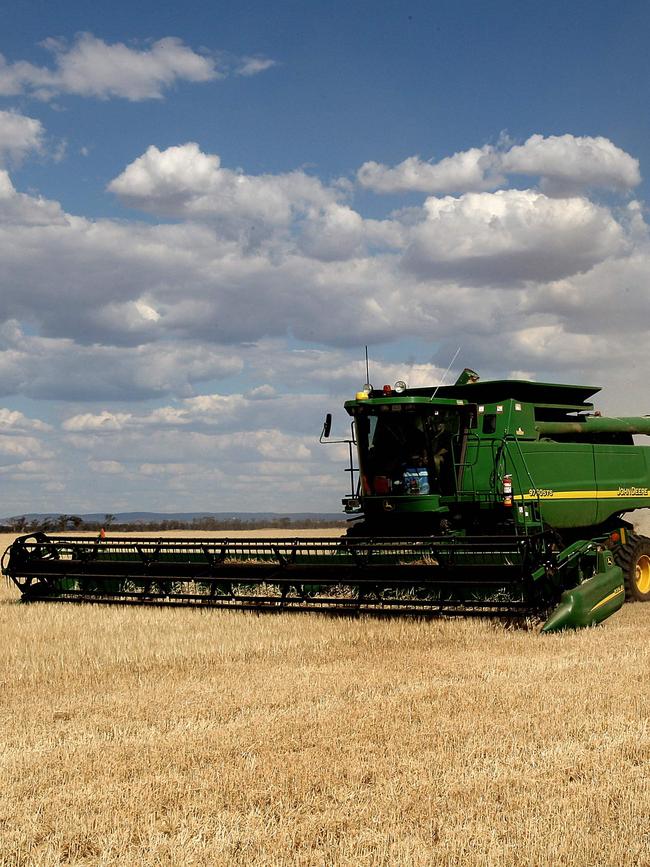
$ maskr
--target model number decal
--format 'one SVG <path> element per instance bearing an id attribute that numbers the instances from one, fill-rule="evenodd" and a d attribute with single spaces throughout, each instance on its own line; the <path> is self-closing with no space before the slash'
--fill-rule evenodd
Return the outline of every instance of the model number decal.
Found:
<path id="1" fill-rule="evenodd" d="M 619 487 L 618 492 L 618 497 L 648 497 L 648 487 Z"/>
<path id="2" fill-rule="evenodd" d="M 537 499 L 548 498 L 552 498 L 554 495 L 554 491 L 550 489 L 534 489 L 530 488 L 528 492 L 528 497 Z"/>

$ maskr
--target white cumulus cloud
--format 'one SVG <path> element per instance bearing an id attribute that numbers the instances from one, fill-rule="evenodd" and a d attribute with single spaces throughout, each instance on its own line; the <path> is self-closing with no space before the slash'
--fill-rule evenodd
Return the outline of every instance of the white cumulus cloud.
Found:
<path id="1" fill-rule="evenodd" d="M 218 78 L 221 73 L 214 59 L 196 52 L 176 37 L 167 37 L 154 42 L 144 48 L 132 47 L 120 42 L 109 44 L 89 33 L 80 33 L 71 45 L 62 40 L 48 39 L 43 44 L 53 55 L 54 63 L 53 67 L 39 66 L 25 61 L 9 62 L 0 54 L 0 94 L 7 96 L 25 94 L 48 100 L 60 94 L 73 94 L 81 96 L 103 98 L 119 97 L 134 101 L 161 98 L 166 90 L 180 81 L 205 82 Z"/>
<path id="2" fill-rule="evenodd" d="M 425 203 L 426 219 L 412 230 L 412 243 L 405 256 L 405 264 L 423 276 L 451 277 L 473 282 L 506 284 L 524 280 L 549 280 L 586 270 L 606 258 L 623 252 L 625 245 L 624 233 L 609 211 L 581 197 L 554 199 L 533 190 L 501 190 L 494 193 L 468 193 L 460 197 L 428 198 Z"/>
<path id="3" fill-rule="evenodd" d="M 424 192 L 428 193 L 477 191 L 494 189 L 505 181 L 498 173 L 498 167 L 494 149 L 488 145 L 481 148 L 472 148 L 445 158 L 436 163 L 423 161 L 416 156 L 409 157 L 393 168 L 370 160 L 363 164 L 356 175 L 360 185 L 379 193 Z"/>
<path id="4" fill-rule="evenodd" d="M 29 418 L 19 411 L 6 408 L 0 408 L 0 432 L 4 433 L 8 432 L 29 430 L 42 431 L 47 431 L 51 430 L 51 426 L 39 419 Z"/>
<path id="5" fill-rule="evenodd" d="M 638 161 L 604 137 L 577 137 L 569 134 L 545 137 L 537 134 L 532 136 L 522 145 L 514 146 L 500 157 L 500 164 L 503 172 L 541 176 L 543 186 L 549 191 L 563 193 L 585 188 L 600 187 L 621 190 L 631 189 L 640 183 L 641 179 Z"/>
<path id="6" fill-rule="evenodd" d="M 0 164 L 5 163 L 7 159 L 18 163 L 30 152 L 42 153 L 44 140 L 44 129 L 40 121 L 34 118 L 28 117 L 14 111 L 0 111 Z"/>
<path id="7" fill-rule="evenodd" d="M 114 431 L 121 430 L 130 420 L 133 417 L 127 413 L 113 413 L 105 410 L 98 414 L 84 413 L 73 416 L 64 421 L 62 426 L 64 430 L 72 432 L 91 431 Z"/>
<path id="8" fill-rule="evenodd" d="M 505 148 L 488 145 L 459 152 L 436 162 L 426 162 L 415 156 L 409 157 L 394 167 L 371 161 L 364 163 L 358 171 L 357 178 L 359 184 L 378 193 L 422 192 L 427 193 L 456 193 L 491 190 L 507 185 L 507 176 L 512 174 L 539 177 L 543 190 L 552 195 L 574 195 L 577 191 L 597 187 L 626 191 L 639 184 L 641 179 L 638 160 L 604 137 L 575 136 L 570 134 L 546 137 L 535 133 L 523 144 Z"/>
<path id="9" fill-rule="evenodd" d="M 17 192 L 7 171 L 0 168 L 0 226 L 5 225 L 10 232 L 15 231 L 20 227 L 47 227 L 69 225 L 68 219 L 58 203 L 38 197 Z M 23 251 L 14 248 L 13 253 L 22 259 Z M 5 257 L 3 263 L 6 269 L 8 263 Z M 13 243 L 17 243 L 15 237 Z"/>
<path id="10" fill-rule="evenodd" d="M 321 181 L 298 170 L 284 174 L 255 176 L 222 167 L 218 154 L 204 154 L 196 143 L 191 142 L 162 151 L 152 145 L 108 185 L 108 189 L 119 196 L 124 203 L 147 212 L 168 216 L 203 217 L 220 217 L 232 222 L 238 220 L 259 220 L 272 226 L 287 225 L 296 213 L 326 206 L 335 199 L 336 193 L 322 185 Z"/>

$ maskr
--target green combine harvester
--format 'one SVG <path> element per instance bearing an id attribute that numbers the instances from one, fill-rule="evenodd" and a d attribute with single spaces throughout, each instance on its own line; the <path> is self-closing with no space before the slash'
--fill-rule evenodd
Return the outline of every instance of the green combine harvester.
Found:
<path id="1" fill-rule="evenodd" d="M 543 632 L 597 624 L 618 610 L 625 600 L 650 600 L 650 539 L 636 535 L 623 514 L 650 506 L 650 447 L 634 444 L 635 435 L 650 435 L 650 417 L 604 418 L 588 402 L 598 388 L 514 380 L 481 381 L 473 371 L 465 370 L 455 385 L 408 389 L 403 381 L 376 391 L 369 385 L 344 405 L 352 420 L 349 444 L 351 490 L 342 503 L 352 519 L 345 537 L 268 539 L 88 537 L 37 533 L 16 539 L 4 555 L 3 571 L 18 585 L 24 599 L 185 604 L 274 611 L 307 610 L 388 614 L 544 617 Z M 332 417 L 328 414 L 320 441 L 329 440 Z"/>

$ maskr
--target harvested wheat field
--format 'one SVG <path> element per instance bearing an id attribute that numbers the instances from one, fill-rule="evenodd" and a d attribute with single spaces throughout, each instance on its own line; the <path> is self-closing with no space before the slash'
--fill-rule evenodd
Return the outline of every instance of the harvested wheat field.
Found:
<path id="1" fill-rule="evenodd" d="M 1 658 L 0 665 L 0 862 L 4 865 L 210 865 L 215 864 L 396 865 L 641 865 L 650 863 L 650 605 L 630 604 L 599 628 L 548 636 L 483 621 L 393 621 L 336 619 L 314 615 L 265 615 L 199 610 L 19 603 L 14 587 L 3 586 L 0 597 Z"/>

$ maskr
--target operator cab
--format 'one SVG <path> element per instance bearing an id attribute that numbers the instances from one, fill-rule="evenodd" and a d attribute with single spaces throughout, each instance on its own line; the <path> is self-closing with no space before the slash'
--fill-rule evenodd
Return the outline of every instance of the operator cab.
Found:
<path id="1" fill-rule="evenodd" d="M 366 496 L 404 496 L 428 494 L 450 495 L 456 492 L 456 478 L 455 467 L 459 460 L 459 432 L 461 428 L 461 417 L 456 407 L 451 408 L 398 403 L 375 406 L 360 406 L 354 412 L 362 493 Z"/>

